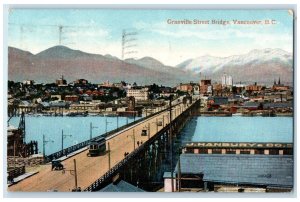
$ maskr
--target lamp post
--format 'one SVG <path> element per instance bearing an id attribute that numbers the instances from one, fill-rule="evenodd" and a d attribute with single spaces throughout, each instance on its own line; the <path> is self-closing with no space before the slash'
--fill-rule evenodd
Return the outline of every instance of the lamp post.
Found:
<path id="1" fill-rule="evenodd" d="M 72 135 L 68 135 L 64 134 L 64 132 L 62 129 L 62 153 L 64 149 L 64 138 L 69 137 L 73 136 Z"/>
<path id="2" fill-rule="evenodd" d="M 99 128 L 97 127 L 92 125 L 92 122 L 90 122 L 90 142 L 92 138 L 92 130 L 96 128 Z"/>

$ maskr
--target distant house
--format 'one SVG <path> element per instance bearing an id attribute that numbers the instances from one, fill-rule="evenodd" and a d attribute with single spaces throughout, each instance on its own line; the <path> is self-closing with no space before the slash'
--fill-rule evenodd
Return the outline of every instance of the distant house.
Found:
<path id="1" fill-rule="evenodd" d="M 66 95 L 65 97 L 65 101 L 68 102 L 78 102 L 79 98 L 77 95 Z"/>
<path id="2" fill-rule="evenodd" d="M 56 80 L 56 85 L 59 86 L 67 86 L 67 81 L 65 80 L 63 74 L 61 78 Z"/>
<path id="3" fill-rule="evenodd" d="M 228 97 L 212 97 L 208 99 L 208 108 L 216 109 L 220 108 L 221 105 L 225 105 L 229 103 L 228 101 Z"/>
<path id="4" fill-rule="evenodd" d="M 84 85 L 88 84 L 88 80 L 84 79 L 78 79 L 74 82 L 75 84 Z"/>
<path id="5" fill-rule="evenodd" d="M 264 87 L 265 86 L 257 85 L 256 83 L 253 85 L 249 85 L 245 87 L 245 90 L 248 91 L 253 92 L 257 92 L 261 91 Z"/>
<path id="6" fill-rule="evenodd" d="M 148 88 L 132 88 L 127 90 L 127 94 L 126 97 L 131 97 L 131 96 L 135 98 L 136 101 L 145 101 L 149 99 L 149 92 Z"/>
<path id="7" fill-rule="evenodd" d="M 190 83 L 181 83 L 176 87 L 176 91 L 177 90 L 184 92 L 191 93 L 193 90 L 193 85 Z"/>
<path id="8" fill-rule="evenodd" d="M 35 81 L 34 83 L 34 80 L 24 80 L 23 83 L 25 85 L 34 85 Z"/>

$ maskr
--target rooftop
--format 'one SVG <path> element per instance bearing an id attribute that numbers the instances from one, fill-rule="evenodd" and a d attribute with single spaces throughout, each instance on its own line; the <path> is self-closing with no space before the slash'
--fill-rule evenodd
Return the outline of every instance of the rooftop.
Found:
<path id="1" fill-rule="evenodd" d="M 203 181 L 207 181 L 223 183 L 236 184 L 267 185 L 265 186 L 293 187 L 293 156 L 289 155 L 247 155 L 239 154 L 241 155 L 229 154 L 225 155 L 217 154 L 181 154 L 180 158 L 181 164 L 181 174 L 203 174 Z M 178 165 L 177 163 L 175 170 L 177 173 Z"/>
<path id="2" fill-rule="evenodd" d="M 108 185 L 99 191 L 100 192 L 143 192 L 145 191 L 141 189 L 130 184 L 125 181 L 122 180 L 120 181 L 116 184 L 112 183 Z"/>

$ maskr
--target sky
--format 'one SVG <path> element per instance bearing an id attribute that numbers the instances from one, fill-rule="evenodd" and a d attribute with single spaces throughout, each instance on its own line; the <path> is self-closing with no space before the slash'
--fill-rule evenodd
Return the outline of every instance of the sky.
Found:
<path id="1" fill-rule="evenodd" d="M 220 57 L 225 57 L 233 55 L 245 54 L 254 49 L 277 48 L 293 53 L 293 19 L 292 12 L 287 10 L 153 10 L 83 9 L 22 9 L 10 9 L 8 20 L 8 45 L 14 47 L 29 51 L 35 54 L 59 44 L 59 26 L 62 25 L 61 45 L 86 52 L 104 55 L 108 54 L 122 58 L 122 35 L 123 29 L 128 33 L 136 32 L 138 34 L 127 37 L 127 40 L 135 39 L 124 45 L 131 46 L 124 52 L 134 52 L 130 54 L 125 54 L 125 58 L 141 58 L 147 56 L 153 57 L 166 65 L 174 66 L 188 59 L 208 55 Z M 261 20 L 263 24 L 233 24 L 234 20 L 243 21 Z M 172 24 L 167 22 L 189 20 L 193 24 Z M 212 24 L 213 20 L 218 21 L 229 21 L 230 24 Z M 194 20 L 210 22 L 208 24 L 194 24 Z M 266 19 L 274 24 L 265 24 Z"/>

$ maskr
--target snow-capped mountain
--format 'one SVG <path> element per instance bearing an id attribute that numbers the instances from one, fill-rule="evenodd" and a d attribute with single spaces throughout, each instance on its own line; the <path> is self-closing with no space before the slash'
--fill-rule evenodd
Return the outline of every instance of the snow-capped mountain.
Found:
<path id="1" fill-rule="evenodd" d="M 267 49 L 259 50 L 255 49 L 246 54 L 241 55 L 237 55 L 226 57 L 216 57 L 207 55 L 187 60 L 176 66 L 176 67 L 184 70 L 202 74 L 219 80 L 221 74 L 226 73 L 232 75 L 235 80 L 242 80 L 262 81 L 267 78 L 272 80 L 279 77 L 283 78 L 288 82 L 292 82 L 293 72 L 293 57 L 292 53 L 287 52 L 281 49 Z"/>

